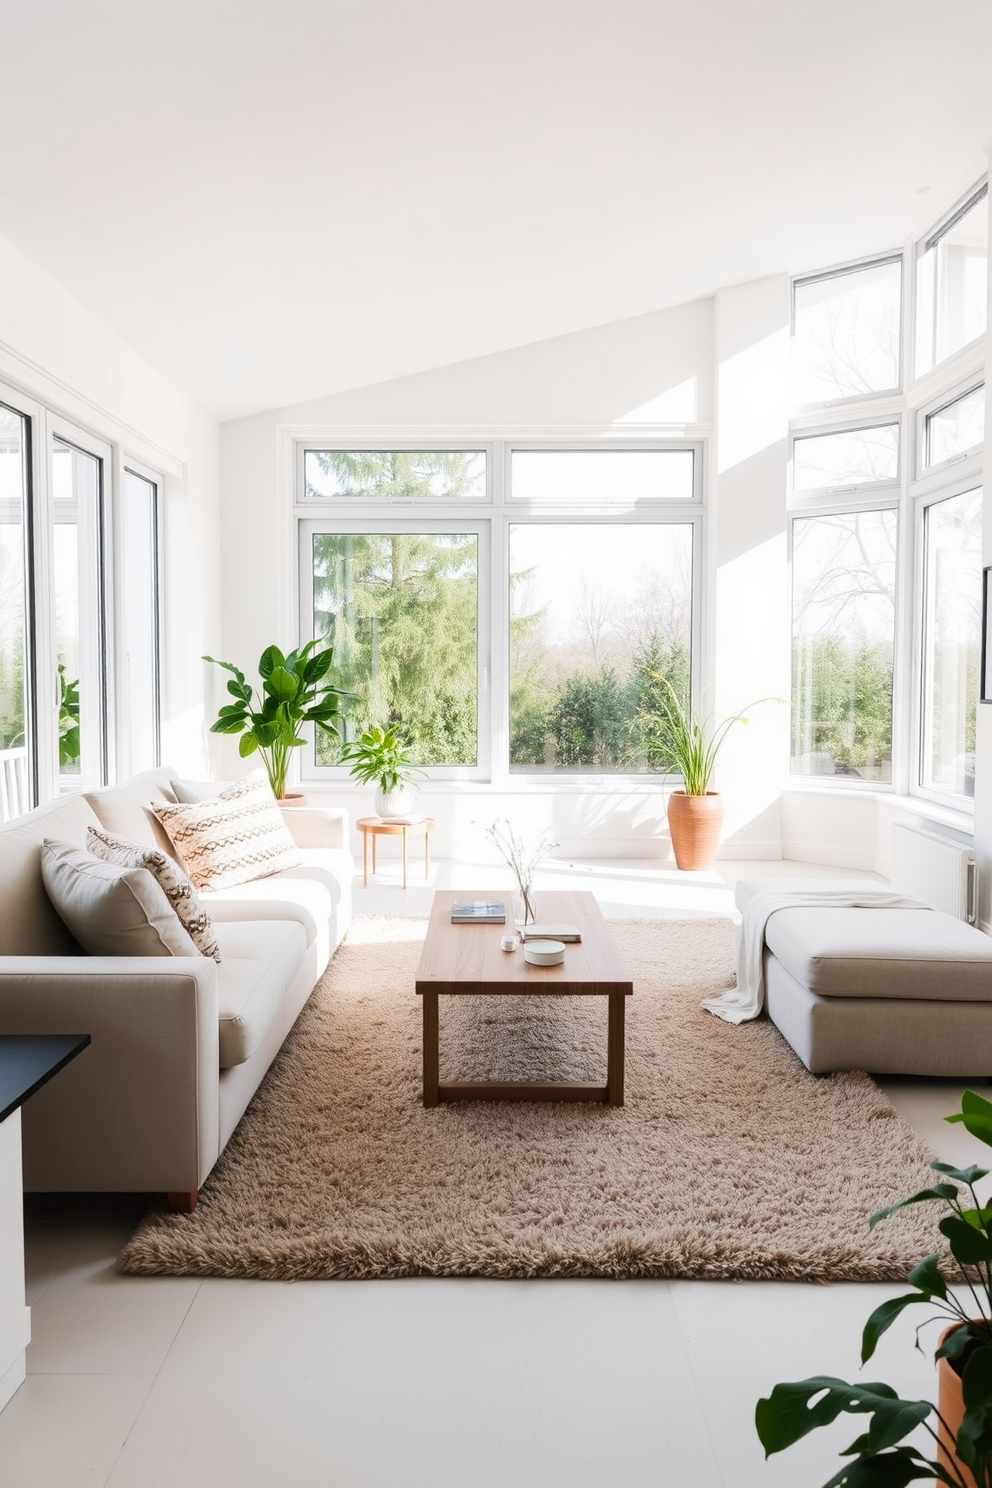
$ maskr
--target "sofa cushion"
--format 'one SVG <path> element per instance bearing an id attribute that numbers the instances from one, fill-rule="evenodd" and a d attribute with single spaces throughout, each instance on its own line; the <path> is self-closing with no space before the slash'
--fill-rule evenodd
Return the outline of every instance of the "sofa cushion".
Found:
<path id="1" fill-rule="evenodd" d="M 41 871 L 45 888 L 57 911 L 78 943 L 92 955 L 129 956 L 196 956 L 200 955 L 153 876 L 145 868 L 124 868 L 97 859 L 84 848 L 46 838 L 42 848 Z"/>
<path id="2" fill-rule="evenodd" d="M 88 826 L 100 824 L 90 806 L 80 795 L 72 795 L 47 804 L 0 828 L 0 955 L 16 956 L 80 954 L 82 949 L 58 914 L 46 892 L 40 864 L 44 838 L 56 838 L 83 847 Z"/>
<path id="3" fill-rule="evenodd" d="M 992 1000 L 992 938 L 957 918 L 938 911 L 889 908 L 794 908 L 777 911 L 769 918 L 765 932 L 765 944 L 800 984 L 815 994 L 828 997 L 879 997 L 958 1001 Z"/>
<path id="4" fill-rule="evenodd" d="M 307 950 L 304 927 L 297 921 L 263 921 L 220 923 L 216 927 L 222 955 L 218 973 L 218 993 L 220 1048 L 220 1068 L 225 1069 L 246 1062 L 262 1041 L 302 964 Z"/>
<path id="5" fill-rule="evenodd" d="M 264 771 L 260 769 L 213 798 L 190 804 L 153 804 L 153 810 L 168 832 L 196 888 L 217 891 L 292 867 L 299 863 L 299 853 L 279 811 Z"/>
<path id="6" fill-rule="evenodd" d="M 162 889 L 170 905 L 200 953 L 220 961 L 220 951 L 209 917 L 195 888 L 183 869 L 175 860 L 156 848 L 144 848 L 97 827 L 89 827 L 86 841 L 87 849 L 99 859 L 122 867 L 147 869 Z"/>
<path id="7" fill-rule="evenodd" d="M 175 802 L 177 798 L 172 788 L 173 769 L 164 767 L 137 775 L 121 785 L 88 792 L 85 797 L 102 825 L 110 832 L 133 843 L 150 848 L 157 848 L 175 859 L 176 852 L 167 833 L 150 808 L 157 802 Z"/>

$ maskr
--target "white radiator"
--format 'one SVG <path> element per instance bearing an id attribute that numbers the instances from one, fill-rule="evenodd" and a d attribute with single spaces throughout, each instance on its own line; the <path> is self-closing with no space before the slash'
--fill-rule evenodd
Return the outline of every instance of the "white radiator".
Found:
<path id="1" fill-rule="evenodd" d="M 937 832 L 896 823 L 892 830 L 891 887 L 898 892 L 921 899 L 933 907 L 974 924 L 977 916 L 977 874 L 974 850 Z"/>

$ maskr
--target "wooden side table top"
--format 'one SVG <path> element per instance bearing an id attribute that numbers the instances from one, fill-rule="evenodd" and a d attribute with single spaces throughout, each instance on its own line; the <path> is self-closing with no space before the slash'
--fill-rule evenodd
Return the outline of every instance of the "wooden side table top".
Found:
<path id="1" fill-rule="evenodd" d="M 424 817 L 416 821 L 399 821 L 374 817 L 364 817 L 357 819 L 356 825 L 363 833 L 370 832 L 376 835 L 391 835 L 422 831 L 430 833 L 435 824 L 435 819 L 428 817 Z"/>

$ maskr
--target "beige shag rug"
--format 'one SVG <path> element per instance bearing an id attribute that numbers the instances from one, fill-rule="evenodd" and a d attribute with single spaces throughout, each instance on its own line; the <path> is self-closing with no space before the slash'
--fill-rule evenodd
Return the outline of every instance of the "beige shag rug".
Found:
<path id="1" fill-rule="evenodd" d="M 412 988 L 426 921 L 368 916 L 355 922 L 188 1217 L 152 1210 L 120 1257 L 123 1272 L 292 1279 L 393 1277 L 424 1274 L 502 1277 L 609 1276 L 816 1280 L 897 1280 L 934 1247 L 934 1220 L 915 1208 L 868 1233 L 869 1214 L 928 1183 L 927 1150 L 866 1074 L 809 1075 L 770 1022 L 731 1026 L 699 1008 L 700 998 L 731 984 L 732 929 L 728 920 L 616 920 L 611 926 L 633 979 L 634 995 L 627 1003 L 626 1107 L 557 1103 L 464 1103 L 424 1110 L 421 1083 L 421 1005 Z M 442 1077 L 605 1079 L 605 998 L 448 999 L 441 1002 Z"/>

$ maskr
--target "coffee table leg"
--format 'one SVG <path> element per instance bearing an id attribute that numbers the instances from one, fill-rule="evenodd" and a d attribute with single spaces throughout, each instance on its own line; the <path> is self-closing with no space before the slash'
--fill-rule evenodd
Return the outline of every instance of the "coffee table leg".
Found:
<path id="1" fill-rule="evenodd" d="M 427 990 L 422 993 L 423 1001 L 423 1103 L 426 1108 L 438 1106 L 439 1062 L 439 1018 L 438 995 L 436 991 Z"/>
<path id="2" fill-rule="evenodd" d="M 625 995 L 621 992 L 611 992 L 608 998 L 607 1101 L 612 1106 L 624 1106 L 624 1096 Z"/>

